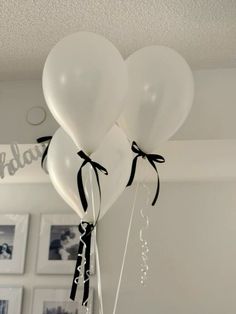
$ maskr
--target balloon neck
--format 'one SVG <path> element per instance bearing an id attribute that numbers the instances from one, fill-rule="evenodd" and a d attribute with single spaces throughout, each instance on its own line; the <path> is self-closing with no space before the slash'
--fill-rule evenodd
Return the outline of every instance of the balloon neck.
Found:
<path id="1" fill-rule="evenodd" d="M 92 152 L 91 151 L 83 150 L 86 155 L 90 157 L 92 154 Z"/>
<path id="2" fill-rule="evenodd" d="M 78 152 L 83 152 L 83 154 L 89 157 L 91 157 L 92 154 L 93 153 L 85 150 L 81 150 Z"/>
<path id="3" fill-rule="evenodd" d="M 89 224 L 93 226 L 92 228 L 93 230 L 95 226 L 95 222 L 94 219 L 90 218 L 86 219 L 86 213 L 81 220 L 83 222 L 87 224 Z"/>

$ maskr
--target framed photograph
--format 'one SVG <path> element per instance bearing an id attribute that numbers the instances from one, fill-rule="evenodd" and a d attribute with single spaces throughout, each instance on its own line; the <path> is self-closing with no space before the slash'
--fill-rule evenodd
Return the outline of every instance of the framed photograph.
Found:
<path id="1" fill-rule="evenodd" d="M 41 222 L 38 253 L 37 266 L 37 273 L 44 274 L 73 274 L 77 258 L 78 249 L 80 238 L 80 233 L 77 226 L 80 224 L 80 218 L 75 214 L 67 214 L 51 215 L 45 214 L 41 216 Z M 92 236 L 91 251 L 91 267 L 90 271 L 93 275 L 95 271 L 95 256 L 94 252 L 95 248 L 95 240 Z"/>
<path id="2" fill-rule="evenodd" d="M 82 306 L 82 290 L 78 288 L 75 302 L 69 299 L 70 289 L 64 288 L 57 289 L 39 288 L 34 288 L 34 296 L 33 307 L 31 313 L 34 314 L 92 314 L 93 302 L 93 289 L 90 289 L 88 304 L 87 308 Z"/>
<path id="3" fill-rule="evenodd" d="M 23 289 L 20 287 L 15 287 L 17 288 L 11 287 L 0 287 L 0 314 L 21 314 L 22 297 Z"/>
<path id="4" fill-rule="evenodd" d="M 19 215 L 12 215 L 6 214 L 4 215 L 0 215 L 0 273 L 6 274 L 7 273 L 23 273 L 24 271 L 25 257 L 27 240 L 28 230 L 29 214 Z"/>

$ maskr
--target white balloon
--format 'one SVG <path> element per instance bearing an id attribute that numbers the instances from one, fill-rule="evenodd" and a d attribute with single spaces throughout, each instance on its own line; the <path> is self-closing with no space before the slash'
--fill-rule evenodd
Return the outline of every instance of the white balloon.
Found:
<path id="1" fill-rule="evenodd" d="M 181 126 L 188 115 L 192 105 L 194 94 L 194 82 L 192 72 L 185 60 L 175 51 L 169 48 L 162 46 L 150 46 L 139 50 L 132 54 L 126 61 L 129 78 L 129 86 L 125 101 L 125 108 L 119 120 L 119 125 L 123 128 L 130 139 L 136 141 L 140 148 L 148 153 L 153 152 L 159 144 L 169 139 L 177 130 Z"/>
<path id="2" fill-rule="evenodd" d="M 77 174 L 84 160 L 77 155 L 78 149 L 70 138 L 62 128 L 59 128 L 54 135 L 50 143 L 47 158 L 47 167 L 52 183 L 57 191 L 69 206 L 75 210 L 80 217 L 90 222 L 94 222 L 93 208 L 92 203 L 92 194 L 94 195 L 95 201 L 95 218 L 98 214 L 99 204 L 99 197 L 97 184 L 93 170 L 91 172 L 91 167 L 89 163 L 83 167 L 82 174 L 85 190 L 87 195 L 88 205 L 87 213 L 85 215 L 81 202 L 77 184 Z M 124 190 L 129 179 L 132 161 L 132 154 L 129 141 L 124 133 L 118 126 L 114 126 L 105 137 L 97 151 L 90 156 L 92 160 L 97 162 L 107 169 L 109 175 L 105 175 L 98 170 L 102 194 L 100 220 Z M 92 172 L 92 181 L 88 178 Z"/>
<path id="3" fill-rule="evenodd" d="M 94 152 L 99 145 L 105 135 L 113 125 L 121 113 L 124 105 L 123 99 L 127 90 L 128 81 L 128 77 L 126 65 L 122 57 L 119 52 L 113 44 L 102 36 L 93 33 L 85 32 L 78 32 L 66 37 L 57 43 L 48 55 L 43 72 L 43 90 L 46 102 L 52 114 L 57 121 L 73 140 L 77 147 L 82 147 L 87 154 Z"/>

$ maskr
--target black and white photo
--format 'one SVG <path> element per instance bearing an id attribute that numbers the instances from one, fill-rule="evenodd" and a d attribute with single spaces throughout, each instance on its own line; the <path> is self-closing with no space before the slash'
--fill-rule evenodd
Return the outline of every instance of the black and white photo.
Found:
<path id="1" fill-rule="evenodd" d="M 8 314 L 8 302 L 10 301 L 6 300 L 0 300 L 0 314 Z"/>
<path id="2" fill-rule="evenodd" d="M 0 260 L 4 260 L 5 259 L 9 260 L 12 259 L 13 252 L 14 246 L 15 229 L 15 225 L 0 225 Z"/>
<path id="3" fill-rule="evenodd" d="M 7 274 L 22 274 L 24 271 L 24 267 L 26 251 L 28 230 L 29 216 L 28 214 L 2 214 L 0 217 L 0 273 Z"/>
<path id="4" fill-rule="evenodd" d="M 21 314 L 22 296 L 23 292 L 23 288 L 21 287 L 6 287 L 0 286 L 0 314 Z"/>
<path id="5" fill-rule="evenodd" d="M 80 238 L 80 236 L 77 225 L 52 225 L 51 228 L 50 237 L 49 256 L 49 260 L 75 260 L 77 259 L 78 245 Z"/>
<path id="6" fill-rule="evenodd" d="M 39 242 L 37 264 L 37 273 L 44 274 L 74 274 L 75 265 L 77 258 L 80 239 L 80 233 L 78 227 L 80 220 L 79 216 L 75 214 L 43 214 L 41 217 L 41 221 Z M 91 245 L 90 268 L 90 273 L 92 276 L 95 272 L 95 237 L 92 235 Z"/>
<path id="7" fill-rule="evenodd" d="M 93 306 L 93 290 L 94 289 L 90 288 L 89 297 L 87 307 L 83 306 L 82 305 L 83 291 L 80 287 L 78 290 L 75 301 L 70 300 L 69 295 L 70 297 L 70 288 L 55 288 L 34 288 L 34 296 L 31 313 L 34 314 L 92 314 Z"/>
<path id="8" fill-rule="evenodd" d="M 48 302 L 44 302 L 43 314 L 79 314 L 79 306 L 78 302 L 54 302 L 46 301 Z"/>

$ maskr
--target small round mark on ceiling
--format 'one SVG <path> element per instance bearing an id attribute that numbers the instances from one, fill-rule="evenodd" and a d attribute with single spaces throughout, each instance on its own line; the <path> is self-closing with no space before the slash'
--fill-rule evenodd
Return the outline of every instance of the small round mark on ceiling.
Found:
<path id="1" fill-rule="evenodd" d="M 46 112 L 44 108 L 39 106 L 33 106 L 35 107 L 31 107 L 27 112 L 26 117 L 26 121 L 31 125 L 39 125 L 43 123 L 46 119 Z"/>

